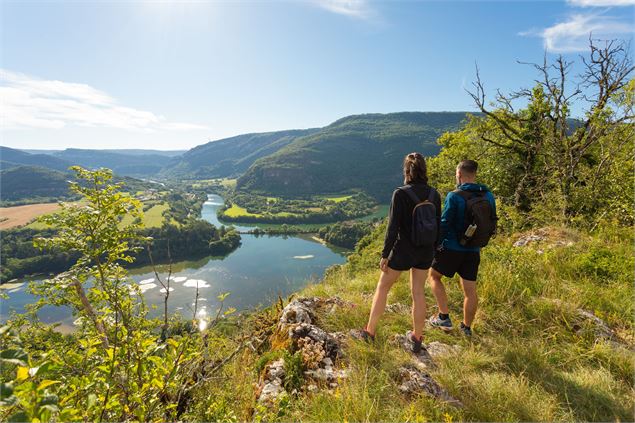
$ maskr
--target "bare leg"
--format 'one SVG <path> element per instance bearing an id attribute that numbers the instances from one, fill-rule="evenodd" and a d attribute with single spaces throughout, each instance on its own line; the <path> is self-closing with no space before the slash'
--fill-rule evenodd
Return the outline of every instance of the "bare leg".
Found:
<path id="1" fill-rule="evenodd" d="M 421 339 L 423 334 L 423 329 L 425 324 L 426 314 L 425 287 L 425 282 L 428 270 L 412 268 L 410 271 L 410 284 L 413 301 L 412 308 L 413 330 L 414 334 L 417 339 Z"/>
<path id="2" fill-rule="evenodd" d="M 440 313 L 447 314 L 449 313 L 447 296 L 444 285 L 441 280 L 442 274 L 435 270 L 436 269 L 431 268 L 430 271 L 429 280 L 431 288 L 437 302 L 438 308 Z"/>
<path id="3" fill-rule="evenodd" d="M 476 289 L 476 282 L 467 280 L 461 278 L 461 283 L 464 294 L 464 316 L 463 323 L 467 326 L 471 327 L 473 321 L 477 310 L 478 303 L 478 299 Z"/>
<path id="4" fill-rule="evenodd" d="M 374 335 L 379 320 L 384 311 L 386 305 L 388 292 L 399 276 L 401 272 L 387 267 L 387 270 L 381 272 L 374 296 L 370 314 L 366 329 L 370 334 Z"/>

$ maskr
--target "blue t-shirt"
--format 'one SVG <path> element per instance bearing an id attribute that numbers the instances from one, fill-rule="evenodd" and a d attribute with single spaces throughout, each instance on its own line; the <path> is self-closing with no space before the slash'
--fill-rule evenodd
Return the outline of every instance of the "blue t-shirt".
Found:
<path id="1" fill-rule="evenodd" d="M 445 198 L 444 209 L 441 218 L 441 244 L 445 249 L 459 251 L 479 252 L 481 247 L 464 247 L 459 242 L 459 236 L 465 229 L 464 219 L 466 203 L 462 196 L 454 192 L 449 192 Z M 486 192 L 486 197 L 492 206 L 494 211 L 496 211 L 496 206 L 494 196 L 485 185 L 473 183 L 465 183 L 456 187 L 460 190 L 470 192 Z"/>

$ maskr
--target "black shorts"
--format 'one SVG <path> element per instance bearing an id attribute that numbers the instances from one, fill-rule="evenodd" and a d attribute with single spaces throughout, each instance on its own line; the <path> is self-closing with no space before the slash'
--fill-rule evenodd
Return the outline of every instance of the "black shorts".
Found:
<path id="1" fill-rule="evenodd" d="M 480 262 L 480 252 L 473 252 L 457 251 L 444 249 L 444 250 L 436 252 L 434 259 L 432 263 L 432 268 L 447 277 L 453 277 L 455 273 L 458 273 L 461 278 L 472 281 L 476 281 L 477 277 L 478 269 Z"/>
<path id="2" fill-rule="evenodd" d="M 395 244 L 388 258 L 388 265 L 392 270 L 404 271 L 413 268 L 424 270 L 430 269 L 432 262 L 434 251 L 432 247 L 426 248 L 415 247 L 411 244 L 402 240 L 398 240 Z"/>

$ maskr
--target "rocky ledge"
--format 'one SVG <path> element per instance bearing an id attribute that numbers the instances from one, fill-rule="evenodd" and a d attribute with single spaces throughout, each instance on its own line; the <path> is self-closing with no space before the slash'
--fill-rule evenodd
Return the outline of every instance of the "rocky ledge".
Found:
<path id="1" fill-rule="evenodd" d="M 296 299 L 292 301 L 282 310 L 277 329 L 278 333 L 286 338 L 293 352 L 299 351 L 305 368 L 304 373 L 305 384 L 303 388 L 309 391 L 316 391 L 321 386 L 330 389 L 336 388 L 340 380 L 348 376 L 348 369 L 337 367 L 338 359 L 342 357 L 343 341 L 346 337 L 343 333 L 330 333 L 317 326 L 317 313 L 318 309 L 333 313 L 337 307 L 352 307 L 353 305 L 336 297 L 324 299 L 316 297 Z M 280 358 L 266 366 L 260 385 L 258 401 L 262 403 L 274 404 L 278 397 L 285 393 L 285 376 L 284 359 Z"/>
<path id="2" fill-rule="evenodd" d="M 304 382 L 301 391 L 314 392 L 320 389 L 335 389 L 342 380 L 348 377 L 349 371 L 344 362 L 344 350 L 350 336 L 339 332 L 330 333 L 318 326 L 318 313 L 333 313 L 339 308 L 355 307 L 354 305 L 337 297 L 329 298 L 296 298 L 283 308 L 277 327 L 278 335 L 283 336 L 291 352 L 300 352 L 302 358 Z M 449 394 L 428 372 L 436 367 L 434 359 L 452 354 L 456 354 L 461 348 L 437 342 L 431 342 L 422 353 L 412 356 L 411 361 L 399 367 L 395 380 L 404 396 L 409 397 L 424 394 L 459 407 L 463 405 Z M 285 359 L 280 358 L 267 365 L 261 378 L 258 393 L 258 402 L 270 406 L 275 404 L 282 395 L 298 393 L 285 390 L 285 379 L 290 376 L 285 373 Z M 404 335 L 397 335 L 392 340 L 399 346 L 410 352 L 409 342 Z M 394 310 L 399 313 L 404 310 Z"/>

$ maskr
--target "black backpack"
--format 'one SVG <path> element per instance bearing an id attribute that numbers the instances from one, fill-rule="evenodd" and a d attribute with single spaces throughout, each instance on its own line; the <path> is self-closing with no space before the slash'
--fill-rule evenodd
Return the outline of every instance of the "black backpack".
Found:
<path id="1" fill-rule="evenodd" d="M 436 192 L 434 188 L 430 187 L 428 198 L 422 202 L 409 184 L 399 188 L 408 194 L 415 204 L 412 214 L 412 223 L 411 240 L 414 245 L 420 247 L 433 247 L 437 240 L 438 230 L 438 219 L 436 209 L 434 202 L 434 196 Z"/>
<path id="2" fill-rule="evenodd" d="M 494 209 L 486 196 L 487 191 L 472 192 L 460 190 L 453 191 L 460 195 L 465 201 L 464 227 L 462 232 L 457 234 L 460 244 L 465 247 L 485 247 L 491 238 L 496 232 L 497 217 Z M 477 225 L 471 236 L 467 236 L 466 232 L 471 225 Z"/>

